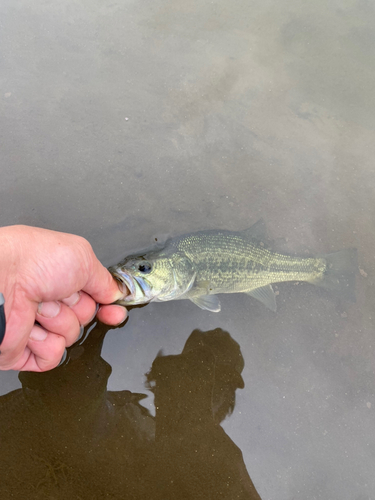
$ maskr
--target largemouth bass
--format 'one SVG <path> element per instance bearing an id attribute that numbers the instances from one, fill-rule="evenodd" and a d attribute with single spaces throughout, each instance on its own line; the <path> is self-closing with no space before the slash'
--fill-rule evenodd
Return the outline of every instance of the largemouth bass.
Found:
<path id="1" fill-rule="evenodd" d="M 260 221 L 249 229 L 239 232 L 220 230 L 214 230 L 195 232 L 168 240 L 162 248 L 156 248 L 137 255 L 130 255 L 118 264 L 109 269 L 115 278 L 126 284 L 130 293 L 126 298 L 118 302 L 123 305 L 134 305 L 147 303 L 151 301 L 166 301 L 180 299 L 189 299 L 202 309 L 219 313 L 221 306 L 217 294 L 226 293 L 245 293 L 259 300 L 271 310 L 276 312 L 276 299 L 271 284 L 289 281 L 305 281 L 329 289 L 335 290 L 348 299 L 354 299 L 354 286 L 356 267 L 356 249 L 348 249 L 318 257 L 302 258 L 274 252 L 265 247 L 266 235 L 264 223 Z"/>

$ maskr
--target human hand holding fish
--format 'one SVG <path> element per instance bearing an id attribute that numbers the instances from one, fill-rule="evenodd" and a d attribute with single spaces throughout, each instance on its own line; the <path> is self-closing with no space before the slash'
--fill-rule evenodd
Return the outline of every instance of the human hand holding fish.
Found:
<path id="1" fill-rule="evenodd" d="M 0 227 L 0 290 L 5 298 L 6 334 L 1 346 L 0 369 L 46 371 L 58 365 L 66 348 L 76 341 L 83 325 L 88 324 L 95 315 L 97 303 L 102 304 L 97 311 L 97 318 L 106 324 L 117 325 L 124 321 L 127 313 L 124 306 L 184 299 L 188 299 L 202 309 L 214 312 L 222 310 L 217 294 L 244 293 L 259 300 L 271 310 L 276 312 L 276 299 L 271 284 L 288 281 L 304 281 L 334 291 L 346 299 L 354 300 L 355 276 L 357 268 L 356 250 L 352 248 L 316 257 L 296 257 L 271 251 L 263 242 L 267 240 L 264 223 L 260 221 L 248 229 L 239 232 L 220 230 L 195 232 L 168 240 L 164 246 L 129 256 L 108 270 L 98 261 L 89 243 L 79 236 L 25 226 Z"/>
<path id="2" fill-rule="evenodd" d="M 126 288 L 117 282 L 96 257 L 88 241 L 79 236 L 26 226 L 9 226 L 0 228 L 0 290 L 5 298 L 6 333 L 0 348 L 0 370 L 44 371 L 52 369 L 59 364 L 66 347 L 71 345 L 78 339 L 82 327 L 90 322 L 96 314 L 99 320 L 110 325 L 117 325 L 124 321 L 127 313 L 124 307 L 110 304 L 120 299 L 124 299 L 128 292 Z M 97 311 L 97 303 L 102 304 Z"/>

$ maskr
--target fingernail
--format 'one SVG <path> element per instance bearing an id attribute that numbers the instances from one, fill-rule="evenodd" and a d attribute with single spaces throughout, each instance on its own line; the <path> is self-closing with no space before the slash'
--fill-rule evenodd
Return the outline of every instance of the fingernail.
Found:
<path id="1" fill-rule="evenodd" d="M 39 303 L 38 308 L 38 314 L 47 318 L 53 318 L 57 316 L 59 314 L 61 307 L 60 303 L 56 301 L 46 302 Z"/>
<path id="2" fill-rule="evenodd" d="M 113 322 L 107 323 L 106 321 L 106 324 L 108 324 L 112 326 L 117 326 L 121 324 L 127 319 L 128 315 L 127 309 L 124 307 L 120 305 L 112 305 L 109 307 L 113 308 L 117 308 L 115 309 L 121 310 L 122 316 L 118 321 L 117 323 L 111 323 Z M 101 306 L 100 306 L 97 312 L 97 314 L 100 312 L 103 307 Z M 108 307 L 109 306 L 104 306 L 104 307 Z"/>
<path id="3" fill-rule="evenodd" d="M 117 280 L 116 281 L 120 292 L 116 293 L 114 300 L 115 301 L 122 299 L 128 295 L 129 293 L 129 291 L 126 285 L 123 283 Z"/>
<path id="4" fill-rule="evenodd" d="M 30 339 L 32 340 L 39 341 L 43 341 L 47 338 L 48 332 L 43 329 L 39 327 L 34 327 L 31 332 L 30 335 Z"/>
<path id="5" fill-rule="evenodd" d="M 117 326 L 121 325 L 125 320 L 126 322 L 127 316 L 128 318 L 127 311 L 124 307 L 121 308 L 124 310 L 124 314 L 122 319 L 116 324 L 115 324 L 112 326 Z"/>
<path id="6" fill-rule="evenodd" d="M 81 296 L 80 292 L 74 292 L 70 297 L 63 299 L 62 298 L 62 302 L 70 307 L 72 307 L 77 304 L 81 297 Z"/>

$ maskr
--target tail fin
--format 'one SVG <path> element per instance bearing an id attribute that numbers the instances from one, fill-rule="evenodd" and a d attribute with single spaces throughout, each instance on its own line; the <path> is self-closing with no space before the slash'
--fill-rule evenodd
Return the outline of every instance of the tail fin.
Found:
<path id="1" fill-rule="evenodd" d="M 321 280 L 313 282 L 316 285 L 334 291 L 339 294 L 343 298 L 355 302 L 355 275 L 358 268 L 357 257 L 357 250 L 354 248 L 349 248 L 341 251 L 319 256 L 326 260 L 327 266 L 324 274 Z"/>

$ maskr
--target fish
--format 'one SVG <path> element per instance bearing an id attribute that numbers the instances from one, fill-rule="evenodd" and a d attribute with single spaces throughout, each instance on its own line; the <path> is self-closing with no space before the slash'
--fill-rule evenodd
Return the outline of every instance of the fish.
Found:
<path id="1" fill-rule="evenodd" d="M 212 230 L 194 232 L 166 240 L 164 245 L 130 255 L 117 264 L 109 268 L 112 275 L 129 288 L 129 295 L 116 303 L 127 306 L 174 300 L 188 299 L 202 309 L 218 313 L 222 308 L 217 294 L 244 293 L 258 300 L 271 310 L 277 312 L 276 299 L 272 284 L 291 281 L 306 282 L 337 292 L 342 298 L 355 301 L 355 277 L 357 266 L 357 253 L 355 248 L 349 248 L 333 253 L 312 257 L 298 257 L 272 251 L 269 247 L 265 224 L 262 219 L 248 229 L 242 231 Z"/>

